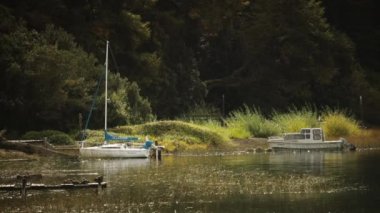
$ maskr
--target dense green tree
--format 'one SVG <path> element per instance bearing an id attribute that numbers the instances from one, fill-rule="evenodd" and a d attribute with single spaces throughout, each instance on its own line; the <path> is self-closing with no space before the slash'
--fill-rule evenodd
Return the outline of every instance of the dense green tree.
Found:
<path id="1" fill-rule="evenodd" d="M 267 1 L 256 0 L 250 4 L 235 17 L 231 24 L 222 29 L 218 35 L 210 40 L 211 49 L 217 54 L 210 54 L 212 61 L 216 56 L 220 65 L 216 64 L 214 69 L 220 69 L 225 75 L 219 78 L 207 80 L 208 88 L 218 87 L 220 92 L 227 92 L 233 101 L 239 105 L 243 102 L 266 107 L 285 108 L 292 104 L 316 103 L 322 105 L 328 105 L 344 107 L 356 107 L 359 95 L 368 91 L 362 68 L 355 59 L 355 47 L 348 37 L 337 31 L 329 25 L 324 17 L 324 10 L 319 1 L 309 0 Z M 219 50 L 219 43 L 226 47 L 226 51 Z M 224 61 L 229 60 L 233 62 L 224 65 Z M 207 65 L 212 63 L 205 61 Z"/>
<path id="2" fill-rule="evenodd" d="M 42 111 L 47 123 L 61 116 L 74 116 L 84 107 L 78 98 L 71 98 L 73 93 L 89 102 L 98 77 L 101 70 L 96 61 L 104 61 L 104 40 L 111 40 L 111 71 L 121 74 L 113 76 L 118 84 L 109 105 L 115 109 L 111 114 L 110 124 L 115 125 L 125 122 L 133 123 L 148 119 L 127 111 L 134 107 L 149 109 L 147 99 L 158 118 L 175 117 L 197 105 L 208 105 L 203 102 L 222 108 L 222 94 L 225 98 L 227 111 L 239 107 L 243 103 L 260 106 L 264 110 L 273 108 L 280 109 L 296 104 L 314 103 L 318 106 L 328 105 L 348 108 L 359 113 L 359 95 L 364 98 L 364 107 L 368 118 L 379 121 L 379 99 L 378 50 L 377 3 L 373 0 L 322 1 L 323 5 L 317 0 L 228 0 L 213 1 L 205 0 L 137 0 L 85 1 L 63 0 L 44 1 L 30 0 L 3 0 L 0 9 L 1 55 L 0 60 L 1 78 L 13 82 L 1 86 L 1 106 L 8 111 L 13 106 L 19 106 L 28 96 L 38 94 L 37 87 L 27 90 L 31 80 L 42 83 L 46 81 L 57 82 L 40 93 L 52 90 L 52 99 Z M 88 60 L 97 69 L 84 84 L 80 83 L 75 63 Z M 60 27 L 74 36 L 68 37 L 57 29 L 50 31 L 50 38 L 44 28 L 51 24 Z M 132 90 L 132 94 L 141 94 L 148 99 L 142 98 L 134 104 L 125 88 Z M 67 107 L 57 113 L 59 100 L 66 100 Z M 93 124 L 100 127 L 103 123 L 94 118 Z M 58 80 L 73 75 L 68 82 Z M 51 39 L 62 34 L 62 40 Z M 102 105 L 94 113 L 101 114 Z M 74 40 L 82 47 L 84 52 L 75 44 Z M 76 125 L 61 123 L 65 127 Z M 25 24 L 20 24 L 20 19 L 25 20 Z M 21 25 L 25 30 L 17 30 Z M 20 106 L 20 113 L 25 113 Z"/>
<path id="3" fill-rule="evenodd" d="M 56 28 L 50 25 L 42 32 L 26 29 L 22 24 L 13 31 L 1 37 L 1 64 L 4 69 L 1 71 L 5 81 L 0 91 L 2 120 L 1 127 L 6 128 L 24 130 L 28 129 L 51 128 L 66 130 L 78 128 L 78 113 L 87 114 L 98 77 L 103 73 L 95 57 L 86 53 L 73 41 L 73 37 L 60 28 Z M 117 75 L 111 79 L 116 81 L 114 88 L 110 88 L 112 104 L 116 111 L 110 119 L 112 125 L 140 122 L 152 118 L 149 102 L 140 96 L 138 86 Z"/>
<path id="4" fill-rule="evenodd" d="M 355 44 L 355 54 L 360 62 L 360 64 L 365 71 L 365 79 L 372 85 L 368 92 L 362 92 L 363 100 L 363 110 L 365 111 L 364 116 L 366 120 L 376 123 L 380 118 L 378 111 L 380 107 L 380 83 L 380 64 L 378 59 L 380 55 L 379 49 L 380 45 L 380 27 L 378 20 L 380 19 L 378 11 L 380 7 L 380 2 L 375 0 L 364 0 L 360 1 L 350 0 L 338 0 L 334 1 L 322 0 L 323 3 L 326 8 L 326 16 L 331 25 L 335 27 L 349 36 Z"/>
<path id="5" fill-rule="evenodd" d="M 2 48 L 1 53 L 3 60 L 1 65 L 5 68 L 1 71 L 6 80 L 2 86 L 2 98 L 4 111 L 2 111 L 4 120 L 2 126 L 12 128 L 16 126 L 26 128 L 54 126 L 61 129 L 72 128 L 73 121 L 77 121 L 76 115 L 82 111 L 88 101 L 88 93 L 95 83 L 91 77 L 98 75 L 99 70 L 96 66 L 96 59 L 77 48 L 70 35 L 66 33 L 61 29 L 56 29 L 49 25 L 44 32 L 40 33 L 34 30 L 30 31 L 21 25 L 14 31 L 1 37 Z M 18 123 L 23 118 L 25 122 Z"/>
<path id="6" fill-rule="evenodd" d="M 135 82 L 129 82 L 128 79 L 122 77 L 117 73 L 110 72 L 108 78 L 108 114 L 107 118 L 108 122 L 108 126 L 113 126 L 131 124 L 137 124 L 154 120 L 155 118 L 153 114 L 151 109 L 150 102 L 145 98 L 140 95 L 140 89 Z M 102 95 L 96 98 L 96 103 L 93 115 L 92 116 L 89 125 L 90 128 L 104 128 L 104 92 Z M 103 89 L 104 84 L 103 86 L 99 89 Z"/>

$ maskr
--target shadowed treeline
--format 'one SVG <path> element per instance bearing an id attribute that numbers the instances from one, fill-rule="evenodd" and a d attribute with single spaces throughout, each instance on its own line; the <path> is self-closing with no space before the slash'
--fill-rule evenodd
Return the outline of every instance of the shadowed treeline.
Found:
<path id="1" fill-rule="evenodd" d="M 9 136 L 16 137 L 29 130 L 56 129 L 67 132 L 82 129 L 97 87 L 101 89 L 95 100 L 95 106 L 89 128 L 98 130 L 103 124 L 103 79 L 105 51 L 105 41 L 110 39 L 109 126 L 137 124 L 149 121 L 175 118 L 190 111 L 196 106 L 203 105 L 219 109 L 225 114 L 246 105 L 259 107 L 265 113 L 269 113 L 274 109 L 282 113 L 290 106 L 303 106 L 310 102 L 320 109 L 325 106 L 335 108 L 348 109 L 363 122 L 376 124 L 380 123 L 380 103 L 378 61 L 378 27 L 376 23 L 378 3 L 373 0 L 356 1 L 282 0 L 207 1 L 203 0 L 145 1 L 125 0 L 103 1 L 71 1 L 63 0 L 49 1 L 5 0 L 0 3 L 0 78 L 3 82 L 0 87 L 0 128 L 8 129 Z"/>

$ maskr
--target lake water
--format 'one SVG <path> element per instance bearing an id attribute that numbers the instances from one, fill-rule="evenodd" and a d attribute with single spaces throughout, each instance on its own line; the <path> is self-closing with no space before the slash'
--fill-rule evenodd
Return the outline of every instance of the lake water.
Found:
<path id="1" fill-rule="evenodd" d="M 195 156 L 164 156 L 161 162 L 151 161 L 147 159 L 111 159 L 95 160 L 43 159 L 39 161 L 25 162 L 0 162 L 1 183 L 12 182 L 11 175 L 28 172 L 32 174 L 42 173 L 43 178 L 34 183 L 62 183 L 66 178 L 79 179 L 85 178 L 92 180 L 99 175 L 103 175 L 108 187 L 99 192 L 95 189 L 63 190 L 29 191 L 26 200 L 20 199 L 20 192 L 8 192 L 0 191 L 0 212 L 380 212 L 380 151 L 364 151 L 360 152 L 305 152 L 218 154 Z"/>

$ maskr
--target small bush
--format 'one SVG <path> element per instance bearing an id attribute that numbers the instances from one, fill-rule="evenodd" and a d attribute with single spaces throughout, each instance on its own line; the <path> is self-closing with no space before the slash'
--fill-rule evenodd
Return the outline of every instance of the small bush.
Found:
<path id="1" fill-rule="evenodd" d="M 51 144 L 58 145 L 72 145 L 74 144 L 74 140 L 66 134 L 62 133 L 64 134 L 56 134 L 49 137 L 49 141 Z"/>
<path id="2" fill-rule="evenodd" d="M 323 114 L 323 122 L 322 126 L 324 130 L 326 137 L 335 138 L 341 137 L 354 136 L 360 133 L 360 129 L 358 123 L 352 118 L 344 111 L 327 109 Z"/>
<path id="3" fill-rule="evenodd" d="M 272 115 L 272 121 L 276 124 L 278 125 L 282 132 L 299 132 L 301 128 L 313 127 L 317 127 L 319 126 L 319 122 L 317 117 L 317 113 L 309 107 L 304 107 L 300 109 L 293 107 L 294 108 L 289 108 L 287 113 L 281 113 L 274 111 Z"/>
<path id="4" fill-rule="evenodd" d="M 279 132 L 279 128 L 272 122 L 266 119 L 259 110 L 255 109 L 251 110 L 249 107 L 245 106 L 244 109 L 233 111 L 226 120 L 227 125 L 231 132 L 231 137 L 236 138 L 242 138 L 240 139 L 248 138 L 252 136 L 257 137 L 266 137 L 277 134 Z"/>
<path id="5" fill-rule="evenodd" d="M 26 133 L 22 136 L 22 139 L 27 140 L 41 140 L 45 138 L 45 137 L 48 138 L 54 135 L 61 134 L 66 134 L 60 131 L 54 130 L 45 130 L 43 131 L 30 131 Z"/>
<path id="6" fill-rule="evenodd" d="M 42 131 L 30 131 L 26 133 L 22 136 L 22 139 L 29 140 L 41 140 L 45 138 L 47 138 L 51 144 L 58 145 L 70 145 L 74 144 L 74 140 L 68 135 L 67 134 L 60 131 L 54 130 L 46 130 Z"/>

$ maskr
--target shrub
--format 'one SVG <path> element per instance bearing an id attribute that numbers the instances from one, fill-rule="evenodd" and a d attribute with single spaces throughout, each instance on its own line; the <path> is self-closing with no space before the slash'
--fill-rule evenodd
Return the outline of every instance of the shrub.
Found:
<path id="1" fill-rule="evenodd" d="M 51 144 L 58 145 L 69 145 L 74 144 L 74 140 L 68 135 L 67 134 L 60 131 L 54 130 L 46 130 L 42 131 L 30 131 L 26 133 L 22 136 L 22 139 L 29 140 L 41 140 L 45 138 L 47 138 Z"/>
<path id="2" fill-rule="evenodd" d="M 347 112 L 340 110 L 338 110 L 326 109 L 323 114 L 323 122 L 322 126 L 324 130 L 326 136 L 332 138 L 345 137 L 350 136 L 354 136 L 360 133 L 360 129 L 358 123 L 350 116 L 349 116 Z"/>
<path id="3" fill-rule="evenodd" d="M 282 132 L 299 132 L 301 128 L 313 127 L 317 127 L 320 125 L 317 117 L 317 113 L 310 107 L 304 107 L 299 109 L 295 107 L 291 108 L 289 108 L 287 113 L 281 113 L 274 111 L 272 115 L 272 121 L 276 124 L 278 125 Z"/>
<path id="4" fill-rule="evenodd" d="M 60 131 L 54 130 L 45 130 L 43 131 L 30 131 L 26 133 L 22 136 L 22 139 L 27 140 L 41 140 L 45 138 L 45 137 L 48 138 L 54 135 L 61 134 L 66 134 Z"/>
<path id="5" fill-rule="evenodd" d="M 66 134 L 64 133 L 62 134 L 56 134 L 49 137 L 49 141 L 51 144 L 58 145 L 72 145 L 74 144 L 74 140 Z"/>
<path id="6" fill-rule="evenodd" d="M 226 120 L 227 125 L 231 133 L 231 137 L 236 138 L 247 138 L 251 136 L 258 137 L 267 137 L 279 133 L 278 127 L 272 122 L 266 119 L 259 110 L 255 109 L 251 110 L 248 106 L 244 106 L 244 109 L 237 110 L 230 113 L 229 117 Z"/>

